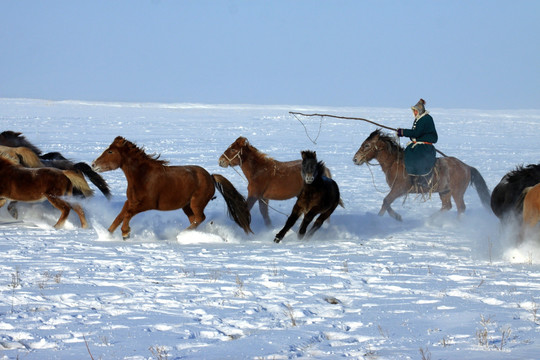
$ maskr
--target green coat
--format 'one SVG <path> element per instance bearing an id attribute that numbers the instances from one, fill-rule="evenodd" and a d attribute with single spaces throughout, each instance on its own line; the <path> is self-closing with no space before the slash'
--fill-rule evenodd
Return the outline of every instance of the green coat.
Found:
<path id="1" fill-rule="evenodd" d="M 425 175 L 429 173 L 435 164 L 436 158 L 436 152 L 434 146 L 430 144 L 424 144 L 419 142 L 437 143 L 438 137 L 433 119 L 426 111 L 424 114 L 415 120 L 411 129 L 403 129 L 403 135 L 410 138 L 411 142 L 407 146 L 405 150 L 404 159 L 406 170 L 409 174 L 416 175 Z"/>

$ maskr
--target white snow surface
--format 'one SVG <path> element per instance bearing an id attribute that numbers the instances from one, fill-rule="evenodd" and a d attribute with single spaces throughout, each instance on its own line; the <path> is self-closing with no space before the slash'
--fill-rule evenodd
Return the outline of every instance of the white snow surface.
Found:
<path id="1" fill-rule="evenodd" d="M 119 134 L 174 164 L 196 164 L 227 177 L 243 195 L 247 195 L 247 182 L 232 168 L 219 168 L 217 159 L 238 136 L 246 136 L 256 148 L 279 160 L 300 159 L 300 150 L 316 150 L 319 159 L 326 162 L 340 188 L 345 208 L 338 207 L 329 221 L 309 240 L 297 240 L 298 222 L 279 245 L 272 242 L 296 200 L 270 202 L 273 228 L 266 228 L 256 204 L 252 211 L 252 235 L 247 235 L 227 217 L 225 203 L 220 195 L 206 207 L 207 220 L 195 231 L 183 231 L 189 224 L 182 211 L 147 211 L 131 219 L 132 237 L 123 242 L 119 228 L 111 237 L 107 229 L 125 202 L 126 180 L 121 170 L 103 173 L 114 194 L 109 202 L 98 190 L 92 199 L 81 201 L 91 227 L 82 230 L 73 211 L 64 229 L 52 229 L 60 213 L 48 204 L 19 204 L 20 220 L 14 220 L 4 208 L 0 209 L 0 359 L 280 359 L 301 358 L 332 359 L 540 359 L 540 239 L 528 239 L 519 247 L 512 232 L 500 227 L 498 219 L 482 206 L 475 189 L 470 187 L 466 194 L 467 211 L 460 219 L 455 210 L 439 215 L 440 201 L 437 195 L 426 201 L 414 196 L 398 199 L 393 208 L 403 216 L 402 222 L 377 214 L 388 190 L 380 166 L 355 166 L 351 159 L 363 141 L 377 127 L 366 122 L 325 118 L 301 118 L 306 128 L 288 111 L 318 112 L 365 118 L 393 127 L 411 127 L 412 115 L 408 109 L 229 105 L 113 103 L 0 99 L 0 129 L 18 131 L 45 152 L 56 151 L 73 160 L 91 163 Z M 538 163 L 540 156 L 538 141 L 540 110 L 505 110 L 431 109 L 439 134 L 438 149 L 479 169 L 491 190 L 507 172 L 522 164 Z"/>

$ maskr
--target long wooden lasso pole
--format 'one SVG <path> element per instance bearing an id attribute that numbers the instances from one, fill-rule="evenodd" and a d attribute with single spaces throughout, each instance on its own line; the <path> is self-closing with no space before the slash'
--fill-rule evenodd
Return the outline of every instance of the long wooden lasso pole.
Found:
<path id="1" fill-rule="evenodd" d="M 351 117 L 339 116 L 327 114 L 321 114 L 317 113 L 313 114 L 306 114 L 298 112 L 292 112 L 291 110 L 290 114 L 295 116 L 297 115 L 309 117 L 317 116 L 322 117 L 328 117 L 333 118 L 350 120 L 363 121 L 367 122 L 380 127 L 383 128 L 394 131 L 397 131 L 397 129 L 380 124 L 368 119 L 356 117 Z M 435 149 L 438 153 L 445 157 L 449 157 L 448 156 L 439 150 Z"/>

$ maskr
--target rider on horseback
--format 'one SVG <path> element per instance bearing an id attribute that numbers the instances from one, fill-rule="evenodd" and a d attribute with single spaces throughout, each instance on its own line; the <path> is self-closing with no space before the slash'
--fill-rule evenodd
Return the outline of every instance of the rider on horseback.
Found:
<path id="1" fill-rule="evenodd" d="M 397 135 L 400 137 L 409 137 L 411 140 L 407 145 L 404 156 L 405 167 L 408 174 L 412 176 L 414 185 L 424 188 L 429 188 L 429 183 L 432 177 L 432 172 L 436 159 L 436 152 L 433 144 L 437 142 L 438 136 L 433 119 L 425 109 L 425 101 L 421 98 L 416 105 L 411 108 L 415 117 L 413 125 L 411 129 L 407 129 L 397 128 Z"/>

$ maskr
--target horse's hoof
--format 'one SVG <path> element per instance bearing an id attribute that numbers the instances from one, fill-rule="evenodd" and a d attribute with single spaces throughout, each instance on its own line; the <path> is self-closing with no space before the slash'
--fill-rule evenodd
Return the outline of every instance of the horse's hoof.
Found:
<path id="1" fill-rule="evenodd" d="M 15 219 L 18 219 L 18 210 L 15 208 L 11 208 L 10 210 L 8 206 L 8 211 L 11 216 Z"/>
<path id="2" fill-rule="evenodd" d="M 122 237 L 124 241 L 125 241 L 130 238 L 130 233 L 126 234 L 122 234 Z"/>
<path id="3" fill-rule="evenodd" d="M 274 240 L 275 243 L 281 243 L 279 242 L 283 239 L 276 237 Z"/>

